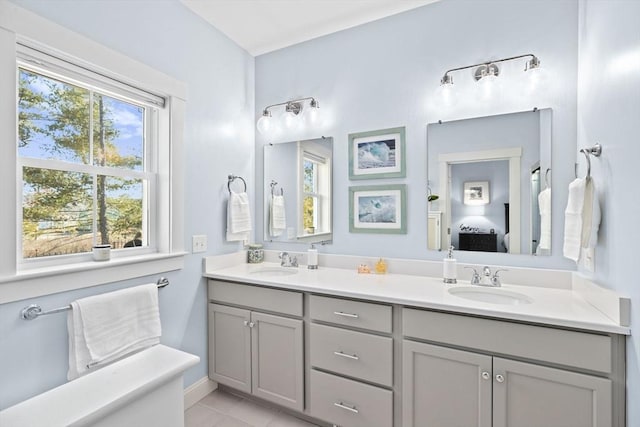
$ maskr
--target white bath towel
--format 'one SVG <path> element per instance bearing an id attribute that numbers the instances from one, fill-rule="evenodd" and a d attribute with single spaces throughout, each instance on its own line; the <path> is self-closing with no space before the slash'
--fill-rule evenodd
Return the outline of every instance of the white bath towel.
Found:
<path id="1" fill-rule="evenodd" d="M 538 249 L 547 251 L 551 249 L 551 189 L 548 188 L 539 193 L 538 197 L 538 201 L 540 216 L 540 233 Z"/>
<path id="2" fill-rule="evenodd" d="M 69 364 L 68 379 L 71 380 L 83 375 L 89 371 L 97 369 L 136 351 L 158 344 L 161 334 L 161 328 L 156 284 L 148 284 L 72 301 L 67 323 L 69 335 Z"/>
<path id="3" fill-rule="evenodd" d="M 580 259 L 582 254 L 585 249 L 592 248 L 597 244 L 597 234 L 601 217 L 599 202 L 593 179 L 588 179 L 578 178 L 569 185 L 569 194 L 567 206 L 565 213 L 565 228 L 563 252 L 565 257 L 571 259 L 577 263 Z"/>
<path id="4" fill-rule="evenodd" d="M 227 241 L 248 241 L 250 236 L 250 232 L 252 229 L 249 199 L 246 192 L 240 193 L 231 192 L 229 198 L 227 208 L 227 228 L 226 237 Z"/>
<path id="5" fill-rule="evenodd" d="M 270 236 L 274 237 L 278 237 L 283 233 L 286 228 L 286 208 L 285 203 L 284 196 L 280 195 L 275 195 L 271 197 L 270 213 L 269 218 L 269 232 Z"/>

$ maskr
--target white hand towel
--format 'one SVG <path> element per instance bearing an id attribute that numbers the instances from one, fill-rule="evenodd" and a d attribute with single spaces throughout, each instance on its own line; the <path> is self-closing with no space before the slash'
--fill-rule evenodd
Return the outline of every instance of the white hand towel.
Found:
<path id="1" fill-rule="evenodd" d="M 584 201 L 585 197 L 586 179 L 578 178 L 570 183 L 569 188 L 569 192 L 567 206 L 565 212 L 565 223 L 563 253 L 565 257 L 577 262 L 580 256 L 582 233 Z"/>
<path id="2" fill-rule="evenodd" d="M 538 248 L 541 250 L 551 250 L 551 189 L 548 188 L 539 193 L 538 197 L 538 201 L 541 220 L 540 221 L 540 235 Z"/>
<path id="3" fill-rule="evenodd" d="M 578 262 L 586 249 L 594 248 L 597 243 L 597 235 L 601 219 L 601 214 L 597 192 L 593 179 L 579 179 L 573 181 L 569 187 L 569 198 L 565 215 L 565 231 L 564 256 Z"/>
<path id="4" fill-rule="evenodd" d="M 248 241 L 250 236 L 250 232 L 252 229 L 249 199 L 246 192 L 240 193 L 231 192 L 229 198 L 227 208 L 227 228 L 226 237 L 227 241 Z"/>
<path id="5" fill-rule="evenodd" d="M 269 232 L 272 237 L 277 237 L 281 235 L 286 228 L 286 208 L 284 198 L 282 195 L 275 195 L 271 197 L 270 213 Z"/>
<path id="6" fill-rule="evenodd" d="M 71 303 L 72 309 L 68 316 L 69 346 L 69 365 L 68 380 L 74 379 L 85 374 L 90 370 L 97 369 L 136 351 L 153 346 L 160 342 L 161 330 L 156 284 L 148 284 L 81 299 Z"/>
<path id="7" fill-rule="evenodd" d="M 597 236 L 601 219 L 601 214 L 597 192 L 593 178 L 586 180 L 583 214 L 581 241 L 581 248 L 584 249 L 594 248 L 597 244 Z"/>

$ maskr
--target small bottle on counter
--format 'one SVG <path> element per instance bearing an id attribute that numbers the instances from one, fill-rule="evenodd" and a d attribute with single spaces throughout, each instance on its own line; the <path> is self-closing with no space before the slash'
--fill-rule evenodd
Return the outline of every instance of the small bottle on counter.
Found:
<path id="1" fill-rule="evenodd" d="M 457 261 L 453 257 L 453 252 L 454 246 L 450 246 L 447 257 L 443 261 L 443 279 L 444 283 L 449 284 L 457 284 Z"/>
<path id="2" fill-rule="evenodd" d="M 381 258 L 380 258 L 378 262 L 375 265 L 375 270 L 377 274 L 386 274 L 387 270 L 387 265 L 385 261 Z"/>
<path id="3" fill-rule="evenodd" d="M 318 269 L 318 252 L 313 243 L 312 243 L 310 248 L 308 249 L 307 254 L 307 268 L 313 270 Z"/>

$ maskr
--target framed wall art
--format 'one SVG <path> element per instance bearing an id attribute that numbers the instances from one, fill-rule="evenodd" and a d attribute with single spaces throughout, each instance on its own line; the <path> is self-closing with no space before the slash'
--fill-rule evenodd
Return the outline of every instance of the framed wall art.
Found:
<path id="1" fill-rule="evenodd" d="M 406 176 L 405 127 L 398 127 L 373 131 L 349 134 L 348 140 L 349 152 L 349 176 L 350 180 L 385 178 L 401 178 Z"/>
<path id="2" fill-rule="evenodd" d="M 349 188 L 349 210 L 350 214 L 349 231 L 355 233 L 406 234 L 406 185 L 357 186 Z"/>

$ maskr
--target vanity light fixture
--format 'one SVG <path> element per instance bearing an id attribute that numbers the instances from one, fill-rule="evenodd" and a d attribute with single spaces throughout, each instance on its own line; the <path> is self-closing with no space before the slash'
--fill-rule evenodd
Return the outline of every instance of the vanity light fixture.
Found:
<path id="1" fill-rule="evenodd" d="M 525 54 L 486 62 L 477 64 L 450 69 L 445 72 L 440 82 L 441 86 L 453 85 L 453 77 L 451 73 L 458 71 L 474 68 L 473 75 L 474 79 L 479 82 L 486 83 L 496 80 L 500 73 L 500 69 L 497 64 L 500 63 L 525 58 L 531 58 L 526 61 L 524 71 L 527 72 L 531 72 L 540 68 L 540 62 L 539 58 L 532 54 Z"/>
<path id="2" fill-rule="evenodd" d="M 319 118 L 319 102 L 313 97 L 304 97 L 306 98 L 295 99 L 280 103 L 270 105 L 264 108 L 261 116 L 258 120 L 256 125 L 258 130 L 261 134 L 266 135 L 278 130 L 279 124 L 275 122 L 271 109 L 277 107 L 284 106 L 284 113 L 281 117 L 281 126 L 286 129 L 291 130 L 295 129 L 302 125 L 303 121 L 310 125 L 318 124 Z M 307 106 L 305 101 L 309 101 Z"/>

